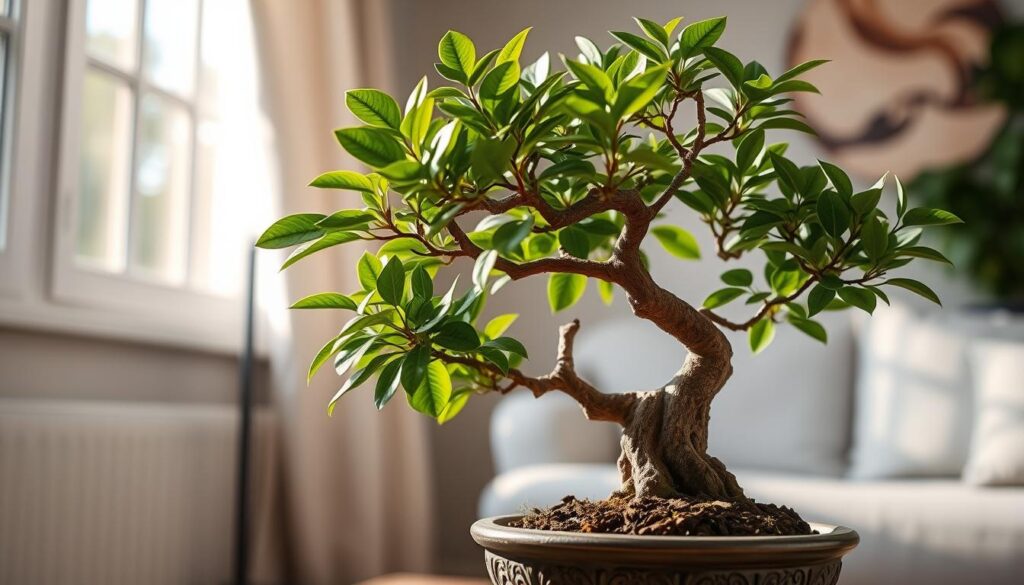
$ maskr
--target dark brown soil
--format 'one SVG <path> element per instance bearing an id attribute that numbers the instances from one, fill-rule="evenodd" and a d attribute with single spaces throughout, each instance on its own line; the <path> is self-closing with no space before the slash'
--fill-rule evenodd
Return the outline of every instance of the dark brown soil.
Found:
<path id="1" fill-rule="evenodd" d="M 725 501 L 678 498 L 670 499 L 651 497 L 633 499 L 623 498 L 593 501 L 567 496 L 560 504 L 544 510 L 534 509 L 512 526 L 523 528 L 569 532 L 677 536 L 740 536 L 763 535 L 800 535 L 813 534 L 809 526 L 793 509 L 772 504 L 755 503 L 750 505 Z"/>

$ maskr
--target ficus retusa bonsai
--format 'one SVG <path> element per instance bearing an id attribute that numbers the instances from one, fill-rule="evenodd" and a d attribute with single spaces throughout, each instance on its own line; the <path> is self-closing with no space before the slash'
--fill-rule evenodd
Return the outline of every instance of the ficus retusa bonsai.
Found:
<path id="1" fill-rule="evenodd" d="M 347 92 L 347 106 L 364 125 L 335 131 L 339 144 L 372 172 L 330 171 L 314 179 L 312 186 L 353 191 L 353 206 L 327 215 L 312 213 L 287 216 L 271 226 L 257 242 L 263 248 L 296 247 L 285 267 L 321 250 L 351 242 L 383 242 L 376 253 L 365 253 L 356 267 L 361 288 L 350 295 L 327 291 L 297 301 L 295 309 L 341 308 L 355 314 L 314 358 L 309 376 L 330 360 L 347 379 L 329 404 L 372 380 L 376 407 L 383 408 L 402 388 L 413 409 L 444 422 L 455 416 L 474 393 L 527 390 L 538 396 L 557 390 L 575 398 L 588 418 L 621 424 L 620 495 L 744 499 L 742 489 L 720 461 L 706 453 L 710 404 L 730 377 L 732 349 L 722 330 L 748 331 L 752 351 L 764 350 L 783 321 L 824 343 L 827 331 L 813 318 L 822 311 L 855 307 L 870 313 L 893 286 L 939 301 L 925 284 L 889 274 L 916 258 L 945 261 L 940 253 L 918 244 L 920 227 L 960 221 L 942 210 L 909 209 L 899 181 L 894 216 L 879 209 L 884 180 L 858 191 L 843 170 L 825 162 L 803 167 L 785 157 L 787 144 L 767 140 L 775 130 L 812 131 L 789 106 L 791 92 L 818 91 L 799 76 L 824 62 L 810 61 L 772 78 L 758 61 L 745 62 L 715 45 L 726 26 L 725 17 L 680 26 L 637 19 L 642 34 L 612 32 L 618 43 L 604 49 L 578 36 L 579 57 L 562 59 L 565 71 L 552 71 L 548 55 L 523 68 L 519 61 L 529 28 L 498 49 L 480 56 L 469 37 L 451 30 L 440 40 L 437 71 L 452 84 L 430 90 L 424 77 L 401 108 L 391 96 L 371 88 Z M 562 327 L 557 360 L 549 374 L 531 377 L 518 368 L 528 349 L 505 333 L 514 315 L 478 322 L 485 300 L 509 280 L 546 276 L 551 310 L 562 312 L 580 299 L 589 280 L 607 302 L 620 289 L 635 316 L 650 320 L 689 350 L 681 369 L 667 387 L 624 394 L 605 394 L 577 375 L 572 356 L 578 320 Z M 725 286 L 696 306 L 659 285 L 649 270 L 642 246 L 649 235 L 681 261 L 699 258 L 695 237 L 662 216 L 668 205 L 684 205 L 710 228 L 720 261 L 754 255 L 765 263 L 762 275 L 737 267 L 721 274 Z M 439 267 L 461 259 L 474 263 L 472 283 L 455 283 L 446 291 L 435 290 L 434 277 Z M 749 317 L 733 321 L 720 311 L 728 302 L 749 306 Z M 676 112 L 691 101 L 696 120 L 687 125 Z"/>

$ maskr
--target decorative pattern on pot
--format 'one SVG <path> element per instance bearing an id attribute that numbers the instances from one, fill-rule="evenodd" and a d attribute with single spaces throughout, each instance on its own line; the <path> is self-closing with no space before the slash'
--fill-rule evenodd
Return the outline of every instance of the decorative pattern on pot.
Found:
<path id="1" fill-rule="evenodd" d="M 485 556 L 489 577 L 494 585 L 834 585 L 838 580 L 842 562 L 836 561 L 828 564 L 790 569 L 769 569 L 741 571 L 680 572 L 669 569 L 661 569 L 645 567 L 581 566 L 526 564 L 487 552 Z"/>

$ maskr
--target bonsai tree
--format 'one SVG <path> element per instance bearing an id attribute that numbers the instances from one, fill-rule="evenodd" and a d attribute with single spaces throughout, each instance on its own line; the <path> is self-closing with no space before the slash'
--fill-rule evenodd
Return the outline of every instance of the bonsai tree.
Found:
<path id="1" fill-rule="evenodd" d="M 824 343 L 827 331 L 813 318 L 822 311 L 855 307 L 870 313 L 894 286 L 939 302 L 934 292 L 920 282 L 891 276 L 891 272 L 916 258 L 944 261 L 937 251 L 918 245 L 920 227 L 960 221 L 949 212 L 909 208 L 898 181 L 894 215 L 879 210 L 884 180 L 858 191 L 844 171 L 828 162 L 804 167 L 785 157 L 787 145 L 767 140 L 774 130 L 812 131 L 789 106 L 791 92 L 817 90 L 799 76 L 824 62 L 810 61 L 773 78 L 758 61 L 746 62 L 715 45 L 727 25 L 723 17 L 679 27 L 680 18 L 663 24 L 637 18 L 641 33 L 612 32 L 618 42 L 605 49 L 578 36 L 579 58 L 562 57 L 565 71 L 553 71 L 547 54 L 524 68 L 519 61 L 529 28 L 498 49 L 480 55 L 469 37 L 451 30 L 440 39 L 437 72 L 452 83 L 430 90 L 424 77 L 401 108 L 391 96 L 371 88 L 347 92 L 347 106 L 364 125 L 335 130 L 340 145 L 373 172 L 330 171 L 312 180 L 312 186 L 353 191 L 353 206 L 327 215 L 312 213 L 287 216 L 271 226 L 257 242 L 263 248 L 298 246 L 284 263 L 285 268 L 316 252 L 351 242 L 382 241 L 378 252 L 364 254 L 356 267 L 361 289 L 351 293 L 325 292 L 298 300 L 295 309 L 342 309 L 355 314 L 312 360 L 309 377 L 330 360 L 346 380 L 328 406 L 375 378 L 373 400 L 382 409 L 402 388 L 411 407 L 443 423 L 456 415 L 473 394 L 524 389 L 537 396 L 559 391 L 577 400 L 587 418 L 622 425 L 619 496 L 718 499 L 748 502 L 732 473 L 707 451 L 710 403 L 730 378 L 733 350 L 723 330 L 748 332 L 751 350 L 761 352 L 784 321 Z M 531 377 L 519 367 L 528 350 L 505 332 L 516 316 L 504 314 L 485 323 L 478 320 L 486 300 L 511 279 L 545 277 L 551 310 L 565 311 L 581 298 L 589 280 L 606 301 L 621 290 L 635 316 L 652 321 L 689 350 L 681 368 L 667 387 L 624 394 L 605 394 L 577 374 L 572 351 L 579 321 L 561 327 L 558 353 L 550 373 Z M 763 262 L 765 270 L 729 269 L 720 276 L 725 286 L 697 304 L 681 299 L 654 280 L 642 246 L 652 238 L 683 262 L 700 257 L 695 237 L 663 216 L 668 206 L 682 204 L 710 228 L 719 260 L 732 261 L 751 254 Z M 471 281 L 438 291 L 433 280 L 438 268 L 461 259 L 474 263 Z M 750 311 L 741 319 L 728 318 L 721 309 L 732 302 Z M 680 110 L 693 104 L 694 122 L 684 124 Z"/>

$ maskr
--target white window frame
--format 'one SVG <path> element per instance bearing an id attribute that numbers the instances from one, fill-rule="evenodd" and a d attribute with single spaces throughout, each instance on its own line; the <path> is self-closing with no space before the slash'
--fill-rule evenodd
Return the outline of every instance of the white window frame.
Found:
<path id="1" fill-rule="evenodd" d="M 7 247 L 0 254 L 0 326 L 157 344 L 217 353 L 236 354 L 242 347 L 243 298 L 229 298 L 186 288 L 91 270 L 75 263 L 75 208 L 78 198 L 79 140 L 82 81 L 86 66 L 85 33 L 85 0 L 20 0 L 20 37 L 12 54 L 17 74 L 7 86 L 17 90 L 11 111 L 18 109 L 11 147 L 12 186 L 9 201 Z M 194 189 L 189 194 L 189 218 L 193 213 Z M 265 355 L 265 340 L 260 335 L 258 351 Z M 54 120 L 54 111 L 60 111 L 59 122 Z M 193 133 L 193 168 L 196 137 Z M 247 261 L 241 253 L 238 262 Z"/>
<path id="2" fill-rule="evenodd" d="M 19 291 L 18 278 L 25 273 L 25 260 L 17 255 L 23 237 L 13 218 L 15 209 L 21 207 L 13 201 L 16 189 L 14 184 L 17 164 L 13 142 L 16 136 L 15 126 L 18 122 L 17 114 L 21 100 L 18 95 L 21 84 L 23 33 L 22 0 L 9 0 L 8 16 L 0 16 L 0 29 L 8 38 L 4 68 L 2 124 L 0 123 L 0 187 L 0 275 L 10 275 L 10 279 L 0 277 L 0 294 L 13 295 Z"/>

